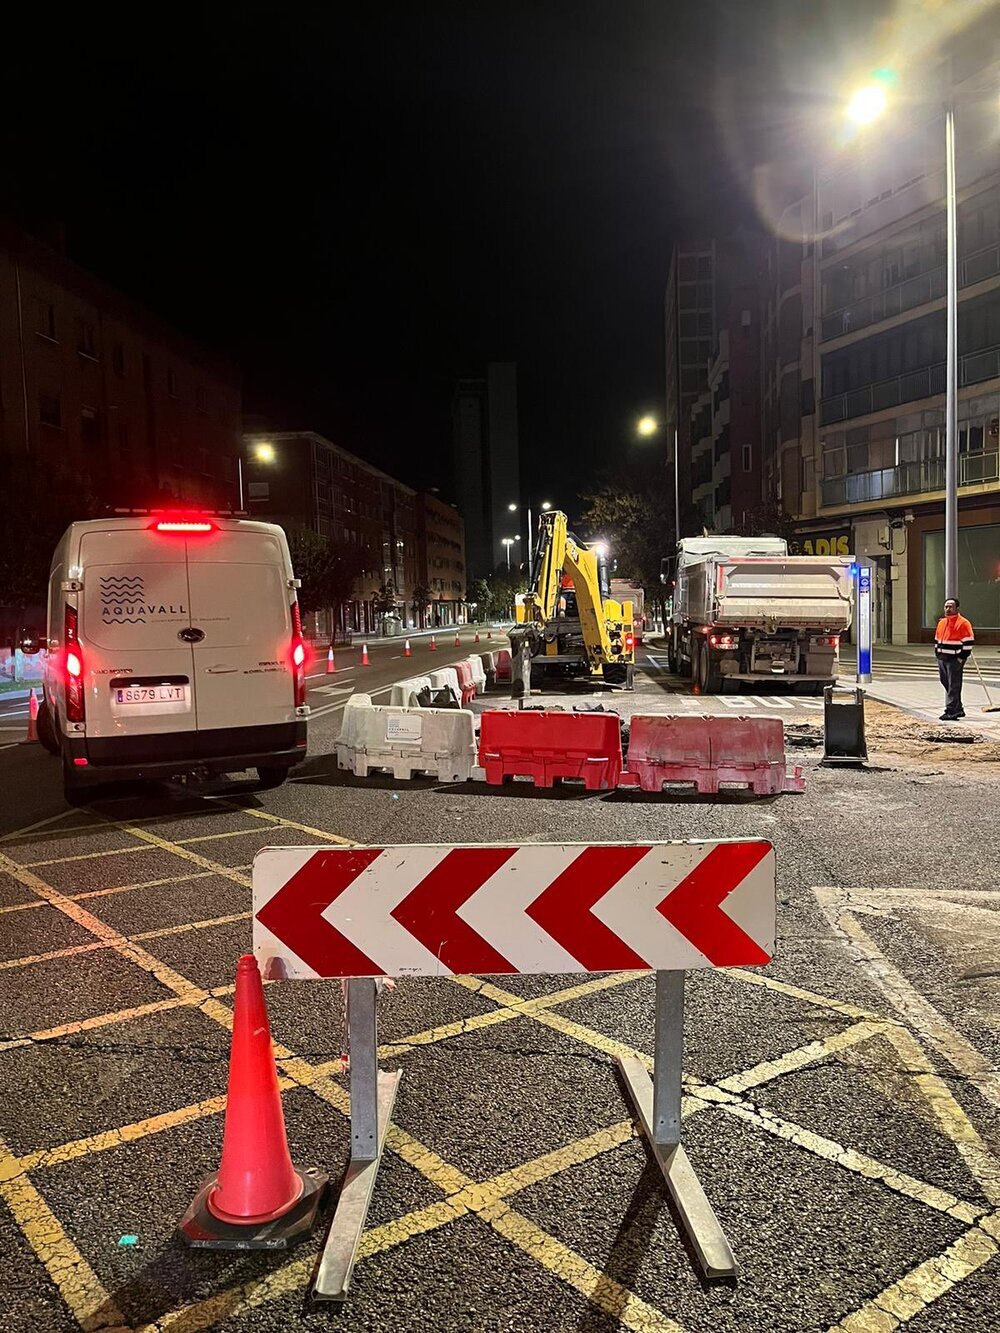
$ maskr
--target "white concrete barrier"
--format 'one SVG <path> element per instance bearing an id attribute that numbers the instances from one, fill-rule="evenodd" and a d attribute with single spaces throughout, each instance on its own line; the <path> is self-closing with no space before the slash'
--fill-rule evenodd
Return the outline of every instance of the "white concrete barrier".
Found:
<path id="1" fill-rule="evenodd" d="M 481 657 L 476 654 L 472 654 L 467 660 L 472 669 L 473 677 L 477 695 L 481 695 L 485 691 L 487 682 L 486 671 Z"/>
<path id="2" fill-rule="evenodd" d="M 448 667 L 430 673 L 430 680 L 432 689 L 450 689 L 456 704 L 461 705 L 462 699 L 462 693 L 458 678 L 457 672 L 454 667 Z"/>
<path id="3" fill-rule="evenodd" d="M 485 652 L 480 655 L 480 659 L 486 675 L 486 688 L 494 688 L 496 684 L 496 660 L 494 652 Z"/>
<path id="4" fill-rule="evenodd" d="M 465 710 L 375 706 L 367 695 L 354 695 L 344 710 L 340 734 L 336 740 L 337 766 L 363 778 L 372 770 L 390 770 L 395 778 L 408 778 L 428 772 L 442 781 L 469 781 L 477 760 L 472 713 Z"/>
<path id="5" fill-rule="evenodd" d="M 390 696 L 390 706 L 403 707 L 417 706 L 417 695 L 423 688 L 431 689 L 430 677 L 425 675 L 413 677 L 393 685 Z"/>

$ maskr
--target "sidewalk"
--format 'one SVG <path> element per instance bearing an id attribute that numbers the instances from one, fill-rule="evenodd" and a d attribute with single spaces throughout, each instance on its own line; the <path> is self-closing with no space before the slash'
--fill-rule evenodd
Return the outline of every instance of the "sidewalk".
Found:
<path id="1" fill-rule="evenodd" d="M 928 645 L 878 646 L 873 651 L 872 684 L 863 687 L 869 698 L 896 706 L 924 721 L 939 722 L 945 696 L 939 681 L 932 647 Z M 941 723 L 941 726 L 974 731 L 992 740 L 1000 740 L 1000 713 L 986 713 L 981 710 L 988 700 L 974 667 L 969 661 L 964 674 L 963 700 L 967 716 L 958 723 Z M 1000 649 L 990 647 L 976 651 L 976 655 L 994 705 L 1000 705 Z M 856 656 L 852 645 L 845 645 L 841 653 L 841 673 L 838 684 L 846 688 L 854 688 Z"/>

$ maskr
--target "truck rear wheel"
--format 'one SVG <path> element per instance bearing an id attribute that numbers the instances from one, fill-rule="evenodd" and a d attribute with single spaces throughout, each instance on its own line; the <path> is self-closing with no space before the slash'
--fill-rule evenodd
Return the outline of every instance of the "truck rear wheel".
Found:
<path id="1" fill-rule="evenodd" d="M 718 662 L 714 660 L 711 653 L 706 645 L 702 643 L 699 656 L 699 669 L 698 678 L 700 687 L 703 694 L 715 694 L 721 692 L 722 682 L 722 677 Z"/>

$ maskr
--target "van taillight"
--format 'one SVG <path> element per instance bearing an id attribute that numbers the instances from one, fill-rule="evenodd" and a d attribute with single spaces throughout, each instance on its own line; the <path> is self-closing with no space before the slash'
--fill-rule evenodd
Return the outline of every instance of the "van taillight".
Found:
<path id="1" fill-rule="evenodd" d="M 68 722 L 82 723 L 85 719 L 83 672 L 83 662 L 78 637 L 78 613 L 76 609 L 67 605 L 65 613 L 64 631 L 65 649 L 65 678 L 66 718 Z"/>
<path id="2" fill-rule="evenodd" d="M 216 525 L 209 520 L 195 517 L 160 518 L 151 525 L 154 531 L 165 533 L 181 533 L 188 534 L 207 533 L 215 530 Z"/>
<path id="3" fill-rule="evenodd" d="M 302 635 L 300 610 L 297 601 L 291 604 L 292 637 L 290 658 L 294 685 L 294 701 L 296 709 L 306 704 L 306 692 L 305 669 L 307 653 L 306 645 Z"/>

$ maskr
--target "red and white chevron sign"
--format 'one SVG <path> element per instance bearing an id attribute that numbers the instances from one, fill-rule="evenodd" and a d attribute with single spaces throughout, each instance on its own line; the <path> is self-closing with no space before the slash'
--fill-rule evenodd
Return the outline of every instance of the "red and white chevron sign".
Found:
<path id="1" fill-rule="evenodd" d="M 266 978 L 293 978 L 473 974 L 594 972 L 636 969 L 668 970 L 768 963 L 773 952 L 775 927 L 774 849 L 763 840 L 647 844 L 539 844 L 520 846 L 287 847 L 258 851 L 253 866 L 254 950 Z"/>

